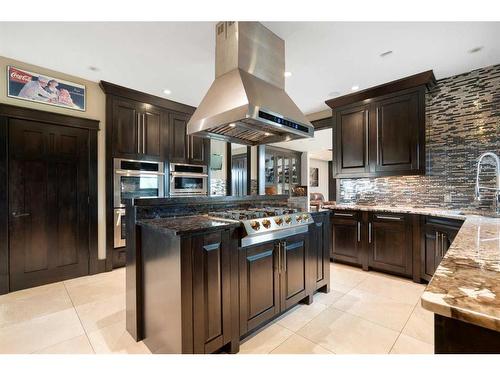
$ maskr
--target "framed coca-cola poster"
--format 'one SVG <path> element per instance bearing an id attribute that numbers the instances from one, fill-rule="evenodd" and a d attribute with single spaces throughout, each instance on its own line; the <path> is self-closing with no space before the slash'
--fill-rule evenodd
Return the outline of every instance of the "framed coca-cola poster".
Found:
<path id="1" fill-rule="evenodd" d="M 86 86 L 41 74 L 11 66 L 7 66 L 7 71 L 8 75 L 7 80 L 7 93 L 8 97 L 60 107 L 82 111 L 86 111 Z"/>

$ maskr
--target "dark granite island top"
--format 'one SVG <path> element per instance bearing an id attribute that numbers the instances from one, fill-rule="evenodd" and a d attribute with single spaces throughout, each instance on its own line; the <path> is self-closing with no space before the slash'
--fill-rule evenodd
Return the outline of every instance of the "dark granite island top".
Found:
<path id="1" fill-rule="evenodd" d="M 240 226 L 239 221 L 233 220 L 216 218 L 205 215 L 194 215 L 192 216 L 186 216 L 166 218 L 144 219 L 137 221 L 137 225 L 144 226 L 177 235 L 190 234 L 200 232 L 211 232 L 209 231 L 230 228 L 235 228 Z"/>

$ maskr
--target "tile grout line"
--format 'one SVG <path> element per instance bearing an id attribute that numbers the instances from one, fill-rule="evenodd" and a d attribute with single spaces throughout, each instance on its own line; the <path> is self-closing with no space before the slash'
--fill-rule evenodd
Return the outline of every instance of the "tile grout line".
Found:
<path id="1" fill-rule="evenodd" d="M 72 298 L 67 288 L 65 283 L 63 282 L 64 287 L 68 296 L 70 300 L 81 325 L 86 337 L 93 352 L 96 354 L 96 352 L 89 337 L 86 329 L 79 315 L 78 311 L 75 306 Z"/>
<path id="2" fill-rule="evenodd" d="M 402 328 L 393 344 L 387 354 L 390 354 L 394 347 L 396 343 L 399 339 L 404 329 L 408 323 L 412 315 L 413 314 L 418 303 L 418 299 L 417 301 L 413 307 L 413 308 L 410 314 Z M 420 297 L 419 298 L 420 300 Z"/>

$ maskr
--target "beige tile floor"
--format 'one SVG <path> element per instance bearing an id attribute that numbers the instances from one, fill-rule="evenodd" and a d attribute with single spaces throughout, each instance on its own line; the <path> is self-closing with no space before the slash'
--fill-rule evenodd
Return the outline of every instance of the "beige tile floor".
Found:
<path id="1" fill-rule="evenodd" d="M 403 354 L 433 352 L 433 315 L 420 307 L 419 298 L 425 287 L 407 280 L 337 264 L 331 264 L 331 290 L 330 294 L 318 293 L 314 296 L 314 304 L 295 307 L 242 342 L 240 353 L 305 354 L 388 353 Z M 125 330 L 125 269 L 119 269 L 112 272 L 80 278 L 16 292 L 0 297 L 0 353 L 59 353 L 63 354 L 76 353 L 86 354 L 97 353 L 150 353 L 142 342 L 136 343 Z"/>

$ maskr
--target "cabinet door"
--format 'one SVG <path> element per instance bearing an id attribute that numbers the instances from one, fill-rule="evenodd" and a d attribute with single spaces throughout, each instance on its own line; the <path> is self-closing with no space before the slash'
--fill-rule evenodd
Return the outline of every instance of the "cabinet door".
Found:
<path id="1" fill-rule="evenodd" d="M 277 253 L 277 247 L 275 242 L 267 243 L 241 249 L 239 253 L 239 273 L 240 307 L 240 333 L 242 335 L 263 323 L 273 318 L 280 311 L 279 286 L 279 275 Z"/>
<path id="2" fill-rule="evenodd" d="M 135 158 L 140 153 L 139 144 L 139 110 L 138 105 L 133 102 L 116 99 L 113 102 L 113 112 L 112 116 L 113 120 L 112 129 L 113 157 L 122 157 Z"/>
<path id="3" fill-rule="evenodd" d="M 209 139 L 196 136 L 189 136 L 189 155 L 190 163 L 195 164 L 207 164 L 209 155 L 210 145 L 210 141 Z"/>
<path id="4" fill-rule="evenodd" d="M 369 113 L 369 106 L 360 106 L 338 111 L 335 115 L 336 122 L 335 129 L 335 136 L 336 142 L 334 147 L 336 155 L 337 175 L 352 176 L 369 172 L 368 137 Z"/>
<path id="5" fill-rule="evenodd" d="M 228 231 L 223 231 L 192 237 L 193 270 L 193 353 L 211 353 L 230 341 L 230 268 L 230 258 L 232 249 L 229 244 L 229 236 Z"/>
<path id="6" fill-rule="evenodd" d="M 141 114 L 142 127 L 141 132 L 142 143 L 141 148 L 143 154 L 152 158 L 160 158 L 161 150 L 161 112 L 150 108 L 149 110 L 143 111 Z"/>
<path id="7" fill-rule="evenodd" d="M 371 162 L 375 172 L 410 171 L 418 171 L 420 167 L 419 156 L 419 143 L 424 141 L 420 139 L 419 126 L 420 107 L 419 98 L 419 92 L 390 98 L 375 102 L 373 111 L 374 119 L 371 123 L 372 128 L 371 133 L 372 144 L 375 146 L 371 148 L 372 158 Z"/>
<path id="8" fill-rule="evenodd" d="M 422 257 L 422 273 L 421 275 L 422 279 L 429 281 L 446 253 L 460 228 L 426 224 L 423 231 L 423 241 L 422 248 L 423 252 Z"/>
<path id="9" fill-rule="evenodd" d="M 412 257 L 411 230 L 408 219 L 405 215 L 387 214 L 373 214 L 369 223 L 368 234 L 369 245 L 368 258 L 368 263 L 370 267 L 383 271 L 391 272 L 406 276 L 412 276 Z"/>
<path id="10" fill-rule="evenodd" d="M 186 135 L 186 129 L 189 116 L 184 114 L 175 113 L 171 113 L 170 116 L 170 162 L 186 163 L 188 160 L 188 138 Z"/>
<path id="11" fill-rule="evenodd" d="M 281 242 L 282 265 L 281 276 L 281 311 L 287 309 L 306 297 L 307 293 L 306 288 L 306 281 L 309 276 L 308 263 L 308 235 L 306 234 L 292 236 Z"/>
<path id="12" fill-rule="evenodd" d="M 352 212 L 333 212 L 331 229 L 332 241 L 332 255 L 333 259 L 358 265 L 362 265 L 362 253 L 361 223 L 358 218 L 358 213 Z"/>
<path id="13" fill-rule="evenodd" d="M 330 272 L 330 247 L 331 243 L 330 238 L 330 229 L 329 216 L 325 214 L 314 216 L 314 223 L 310 225 L 310 254 L 311 264 L 310 277 L 313 290 L 317 290 L 325 285 L 329 284 Z"/>

